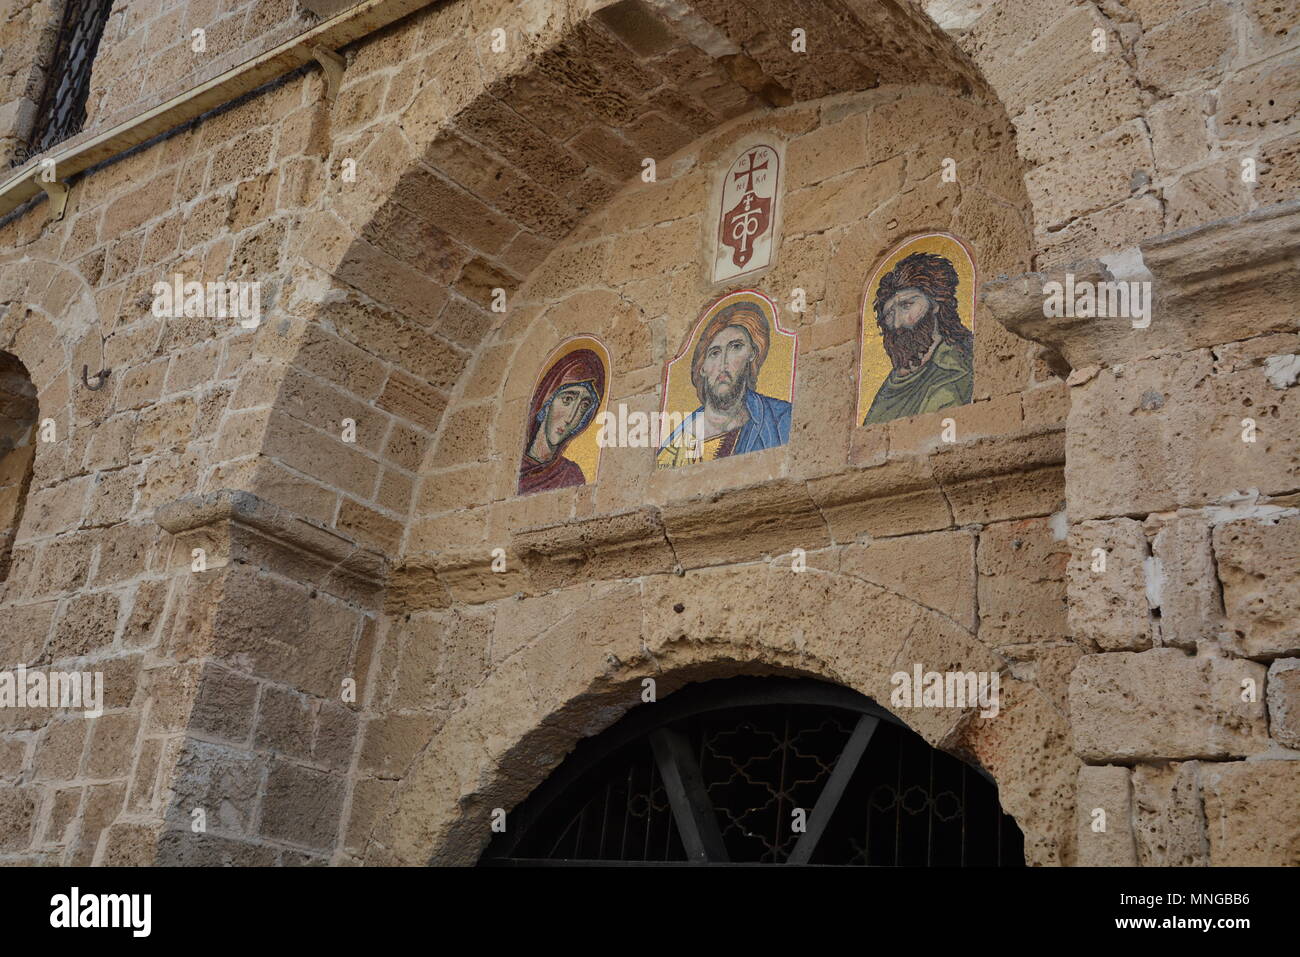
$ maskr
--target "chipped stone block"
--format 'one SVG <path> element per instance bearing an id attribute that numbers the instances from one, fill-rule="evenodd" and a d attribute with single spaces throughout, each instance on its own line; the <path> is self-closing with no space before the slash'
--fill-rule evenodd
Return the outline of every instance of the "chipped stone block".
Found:
<path id="1" fill-rule="evenodd" d="M 1070 713 L 1075 749 L 1086 762 L 1130 762 L 1146 760 L 1219 759 L 1256 754 L 1268 748 L 1264 703 L 1259 693 L 1265 678 L 1264 666 L 1247 660 L 1187 656 L 1177 649 L 1154 649 L 1139 653 L 1121 652 L 1084 656 L 1075 667 L 1070 684 Z M 1253 681 L 1256 700 L 1244 700 L 1246 680 Z"/>
<path id="2" fill-rule="evenodd" d="M 1300 654 L 1300 577 L 1295 573 L 1300 566 L 1300 515 L 1272 520 L 1243 519 L 1218 526 L 1213 533 L 1214 551 L 1223 588 L 1224 604 L 1229 626 L 1242 653 L 1250 657 Z"/>
<path id="3" fill-rule="evenodd" d="M 1129 768 L 1117 766 L 1086 766 L 1079 767 L 1077 799 L 1078 864 L 1082 866 L 1134 866 L 1137 858 L 1133 828 L 1132 799 Z"/>
<path id="4" fill-rule="evenodd" d="M 1201 777 L 1212 866 L 1300 866 L 1300 802 L 1295 799 L 1300 790 L 1300 761 L 1273 760 L 1237 762 L 1202 766 Z"/>
<path id="5" fill-rule="evenodd" d="M 1133 770 L 1134 828 L 1137 846 L 1137 863 L 1143 866 L 1206 866 L 1209 862 L 1209 848 L 1202 805 L 1198 772 L 1201 763 L 1193 761 L 1160 766 L 1138 765 Z"/>
<path id="6" fill-rule="evenodd" d="M 1266 697 L 1268 708 L 1270 735 L 1284 747 L 1300 750 L 1300 657 L 1275 660 L 1268 669 Z"/>
<path id="7" fill-rule="evenodd" d="M 1194 651 L 1198 641 L 1215 638 L 1222 627 L 1220 588 L 1211 548 L 1209 519 L 1198 516 L 1181 516 L 1165 522 L 1152 540 L 1152 551 L 1158 563 L 1159 583 L 1160 635 L 1162 644 Z"/>
<path id="8" fill-rule="evenodd" d="M 1067 569 L 1070 631 L 1074 638 L 1092 642 L 1105 651 L 1139 651 L 1152 647 L 1152 630 L 1146 579 L 1147 541 L 1141 524 L 1131 519 L 1117 519 L 1104 522 L 1084 522 L 1070 530 L 1070 563 Z"/>

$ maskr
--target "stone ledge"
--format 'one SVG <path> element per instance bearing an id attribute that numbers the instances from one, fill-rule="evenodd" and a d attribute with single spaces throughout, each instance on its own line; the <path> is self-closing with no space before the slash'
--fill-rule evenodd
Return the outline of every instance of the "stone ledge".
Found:
<path id="1" fill-rule="evenodd" d="M 744 488 L 724 491 L 662 507 L 661 516 L 667 536 L 683 568 L 747 561 L 762 557 L 786 554 L 796 547 L 811 551 L 831 545 L 828 527 L 804 481 L 778 480 Z"/>
<path id="2" fill-rule="evenodd" d="M 520 531 L 514 534 L 512 548 L 520 557 L 533 584 L 545 591 L 577 582 L 639 577 L 643 575 L 673 571 L 678 562 L 665 534 L 664 524 L 657 509 L 644 508 L 638 510 Z"/>
<path id="3" fill-rule="evenodd" d="M 388 577 L 388 561 L 383 555 L 359 545 L 338 532 L 313 523 L 248 491 L 223 489 L 209 493 L 182 497 L 157 508 L 154 514 L 156 524 L 173 536 L 197 536 L 221 540 L 227 532 L 228 559 L 268 563 L 267 545 L 282 552 L 293 562 L 305 553 L 314 565 L 325 566 L 325 576 L 341 572 L 368 590 L 383 587 Z M 256 535 L 228 534 L 233 530 L 251 531 Z"/>
<path id="4" fill-rule="evenodd" d="M 980 298 L 995 318 L 1012 333 L 1043 345 L 1074 369 L 1104 366 L 1236 341 L 1265 333 L 1295 329 L 1300 303 L 1300 203 L 1299 199 L 1154 238 L 1112 256 L 1072 264 L 1049 271 L 997 278 L 983 284 Z M 1154 297 L 1150 326 L 1136 330 L 1127 318 L 1044 317 L 1044 284 L 1064 281 L 1068 272 L 1076 283 L 1121 280 L 1150 281 Z"/>

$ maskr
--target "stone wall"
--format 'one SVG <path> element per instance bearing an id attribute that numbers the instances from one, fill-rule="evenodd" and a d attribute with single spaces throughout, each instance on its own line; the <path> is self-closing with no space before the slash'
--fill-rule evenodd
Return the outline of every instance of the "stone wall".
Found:
<path id="1" fill-rule="evenodd" d="M 1103 254 L 1151 236 L 1267 206 L 1294 195 L 1300 146 L 1297 92 L 1300 88 L 1300 27 L 1288 4 L 1255 0 L 1108 0 L 1081 2 L 996 0 L 980 4 L 932 0 L 923 6 L 953 26 L 961 44 L 999 95 L 1016 127 L 1018 151 L 1028 166 L 1025 182 L 1034 206 L 1038 267 L 1047 268 Z M 1243 160 L 1253 160 L 1256 179 L 1243 182 Z"/>
<path id="2" fill-rule="evenodd" d="M 486 812 L 521 800 L 576 740 L 613 722 L 647 672 L 674 683 L 742 671 L 814 674 L 876 695 L 896 661 L 987 667 L 1004 673 L 1004 715 L 988 723 L 907 716 L 927 739 L 990 770 L 1036 864 L 1099 859 L 1074 822 L 1092 787 L 1130 786 L 1131 849 L 1146 863 L 1192 854 L 1199 834 L 1222 859 L 1280 854 L 1252 829 L 1242 790 L 1300 765 L 1265 758 L 1294 743 L 1293 594 L 1279 548 L 1293 544 L 1283 362 L 1295 345 L 1282 289 L 1236 311 L 1187 308 L 1173 326 L 1205 330 L 1191 345 L 1071 361 L 1062 342 L 980 307 L 975 402 L 954 410 L 958 442 L 943 443 L 937 415 L 854 430 L 850 381 L 862 285 L 872 264 L 897 238 L 938 227 L 968 238 L 984 277 L 1090 255 L 1293 193 L 1294 109 L 1262 100 L 1263 76 L 1286 76 L 1296 39 L 1267 28 L 1265 5 L 1151 5 L 1151 11 L 991 4 L 955 41 L 910 4 L 811 5 L 690 3 L 624 3 L 437 3 L 353 46 L 337 102 L 325 102 L 318 72 L 300 73 L 78 179 L 61 222 L 40 202 L 0 223 L 0 347 L 25 364 L 57 439 L 39 445 L 9 577 L 0 583 L 0 664 L 104 670 L 109 695 L 103 717 L 0 709 L 0 858 L 8 862 L 470 862 L 486 839 Z M 654 473 L 643 449 L 608 449 L 598 484 L 521 499 L 513 495 L 527 395 L 549 348 L 571 331 L 598 333 L 614 352 L 613 401 L 655 409 L 662 368 L 709 297 L 703 277 L 709 180 L 730 143 L 752 131 L 772 131 L 788 142 L 785 223 L 775 269 L 753 282 L 784 304 L 802 287 L 810 308 L 781 316 L 800 335 L 796 419 L 790 445 L 684 474 Z M 263 28 L 270 5 L 131 4 L 118 6 L 95 68 L 92 124 L 98 129 L 209 74 L 163 43 L 148 82 L 126 49 L 208 17 L 208 54 L 236 59 L 305 22 L 295 14 Z M 1096 688 L 1154 671 L 1166 685 L 1214 705 L 1220 730 L 1192 742 L 1118 740 Z M 261 282 L 261 325 L 152 315 L 153 284 L 173 276 Z M 1212 70 L 1178 73 L 1186 32 L 1208 38 L 1221 14 L 1234 40 Z M 1259 151 L 1254 191 L 1197 191 L 1243 151 Z M 1249 399 L 1260 428 L 1256 446 L 1230 445 L 1225 429 Z M 1116 556 L 1094 595 L 1076 549 L 1101 546 Z M 1112 40 L 1104 57 L 1065 56 L 1098 22 Z M 1256 679 L 1258 700 L 1230 705 L 1220 692 L 1242 676 Z M 793 56 L 783 37 L 804 26 L 819 57 Z M 1205 256 L 1215 265 L 1261 246 L 1238 239 Z M 1223 655 L 1189 657 L 1210 620 Z M 908 570 L 906 556 L 945 571 L 944 588 Z M 1114 435 L 1127 465 L 1096 481 Z M 896 624 L 886 629 L 843 620 L 844 607 Z M 1133 162 L 1091 162 L 1100 143 Z M 639 181 L 642 158 L 656 159 L 658 182 Z M 791 549 L 807 551 L 808 572 L 790 570 Z M 940 180 L 942 159 L 957 160 L 957 183 Z M 488 31 L 499 24 L 509 41 L 497 55 Z M 508 311 L 491 312 L 493 289 L 506 290 Z M 1154 461 L 1162 483 L 1137 481 Z"/>

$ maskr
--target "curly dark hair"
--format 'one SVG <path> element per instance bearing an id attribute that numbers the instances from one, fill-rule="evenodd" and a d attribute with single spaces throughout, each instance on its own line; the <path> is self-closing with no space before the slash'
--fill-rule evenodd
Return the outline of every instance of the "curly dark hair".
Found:
<path id="1" fill-rule="evenodd" d="M 914 354 L 917 343 L 907 341 L 909 337 L 923 336 L 927 346 L 931 335 L 931 325 L 927 323 L 915 330 L 894 330 L 887 326 L 884 317 L 885 305 L 900 289 L 915 288 L 925 294 L 933 304 L 931 312 L 940 335 L 969 356 L 973 356 L 973 333 L 962 324 L 958 312 L 956 294 L 959 281 L 956 270 L 948 259 L 934 253 L 918 252 L 905 257 L 881 279 L 873 304 L 877 323 L 882 333 L 886 350 L 895 365 L 903 364 L 906 358 Z"/>

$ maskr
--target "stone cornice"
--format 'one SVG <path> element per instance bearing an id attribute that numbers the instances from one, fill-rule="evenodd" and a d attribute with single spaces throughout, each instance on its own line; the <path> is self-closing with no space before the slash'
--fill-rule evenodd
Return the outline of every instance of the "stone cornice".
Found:
<path id="1" fill-rule="evenodd" d="M 154 515 L 155 523 L 173 536 L 212 541 L 217 549 L 214 559 L 241 560 L 282 570 L 289 566 L 306 581 L 314 581 L 327 589 L 341 578 L 349 579 L 347 592 L 372 592 L 387 584 L 388 562 L 383 555 L 357 544 L 341 534 L 303 518 L 248 491 L 223 489 L 207 494 L 185 496 L 157 508 Z"/>
<path id="2" fill-rule="evenodd" d="M 980 298 L 995 318 L 1016 335 L 1043 344 L 1074 369 L 1112 365 L 1143 358 L 1212 346 L 1269 332 L 1295 330 L 1300 314 L 1300 201 L 1293 201 L 1150 239 L 1117 255 L 1011 278 L 1001 277 L 983 284 Z M 1075 282 L 1150 281 L 1154 299 L 1150 325 L 1136 329 L 1128 318 L 1044 317 L 1044 286 L 1051 281 L 1064 284 L 1069 273 Z"/>

